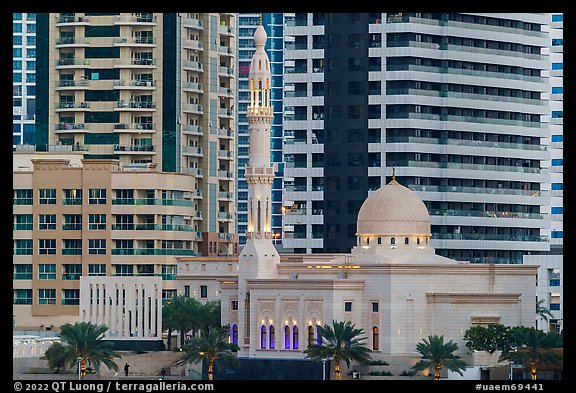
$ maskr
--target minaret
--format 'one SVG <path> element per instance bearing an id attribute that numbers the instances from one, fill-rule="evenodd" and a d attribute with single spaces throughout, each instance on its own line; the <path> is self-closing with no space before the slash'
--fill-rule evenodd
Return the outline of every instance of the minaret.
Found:
<path id="1" fill-rule="evenodd" d="M 248 184 L 248 228 L 246 233 L 247 241 L 239 256 L 238 295 L 238 328 L 240 352 L 238 356 L 250 356 L 247 351 L 253 354 L 257 347 L 258 340 L 256 316 L 256 302 L 250 302 L 249 290 L 247 280 L 278 278 L 277 265 L 281 259 L 273 244 L 271 225 L 271 215 L 272 205 L 271 190 L 274 177 L 274 168 L 270 162 L 270 133 L 273 116 L 273 109 L 271 105 L 271 76 L 269 60 L 264 48 L 267 39 L 267 35 L 262 25 L 259 25 L 254 35 L 256 50 L 252 58 L 249 75 L 250 103 L 247 108 L 247 117 L 249 125 L 249 161 L 245 171 L 245 177 Z"/>

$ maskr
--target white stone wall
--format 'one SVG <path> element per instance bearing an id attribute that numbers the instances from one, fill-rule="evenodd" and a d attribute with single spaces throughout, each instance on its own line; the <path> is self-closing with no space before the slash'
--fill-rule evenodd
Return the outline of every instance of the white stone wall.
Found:
<path id="1" fill-rule="evenodd" d="M 108 328 L 105 338 L 120 340 L 139 339 L 152 339 L 157 340 L 162 338 L 162 281 L 161 277 L 123 276 L 81 276 L 80 281 L 80 320 L 98 324 L 105 324 Z"/>

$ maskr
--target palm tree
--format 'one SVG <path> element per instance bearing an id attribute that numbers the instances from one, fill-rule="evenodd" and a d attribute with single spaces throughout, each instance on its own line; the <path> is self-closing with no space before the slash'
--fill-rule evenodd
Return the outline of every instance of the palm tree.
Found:
<path id="1" fill-rule="evenodd" d="M 163 329 L 167 329 L 167 350 L 171 351 L 172 347 L 172 334 L 173 330 L 177 330 L 177 325 L 176 318 L 177 312 L 175 303 L 170 300 L 169 299 L 162 309 L 162 321 Z"/>
<path id="2" fill-rule="evenodd" d="M 512 333 L 514 338 L 518 344 L 516 348 L 505 352 L 500 356 L 500 360 L 508 360 L 514 363 L 522 364 L 526 368 L 530 370 L 532 380 L 536 380 L 537 372 L 538 368 L 549 366 L 556 367 L 562 367 L 563 359 L 557 348 L 561 345 L 558 334 L 546 333 L 540 330 L 533 328 L 520 327 L 514 329 Z"/>
<path id="3" fill-rule="evenodd" d="M 203 359 L 208 360 L 208 379 L 213 381 L 213 369 L 214 363 L 217 359 L 227 363 L 231 363 L 236 361 L 236 355 L 232 352 L 237 352 L 238 348 L 237 345 L 228 342 L 229 334 L 229 326 L 221 326 L 219 327 L 210 327 L 207 332 L 202 331 L 199 337 L 192 337 L 186 344 L 185 348 L 186 354 L 184 359 L 178 363 L 198 363 Z"/>
<path id="4" fill-rule="evenodd" d="M 100 364 L 103 363 L 109 368 L 118 372 L 118 365 L 112 360 L 114 357 L 118 358 L 122 357 L 112 349 L 114 345 L 112 342 L 103 340 L 104 334 L 108 329 L 105 325 L 96 325 L 89 322 L 78 322 L 73 325 L 69 323 L 61 326 L 60 336 L 62 344 L 54 343 L 47 351 L 45 355 L 49 362 L 55 365 L 59 363 L 58 358 L 64 357 L 64 364 L 72 367 L 79 357 L 82 364 L 86 364 L 90 362 L 94 364 L 96 370 L 99 370 Z M 62 345 L 64 352 L 59 348 L 58 345 Z"/>
<path id="5" fill-rule="evenodd" d="M 545 301 L 545 299 L 539 299 L 536 305 L 536 314 L 547 322 L 548 322 L 549 318 L 554 318 L 554 316 L 548 308 L 543 305 Z"/>
<path id="6" fill-rule="evenodd" d="M 444 336 L 430 335 L 428 338 L 417 344 L 416 350 L 422 355 L 422 359 L 411 368 L 416 371 L 420 371 L 433 368 L 435 371 L 435 380 L 440 380 L 441 369 L 445 367 L 449 370 L 457 372 L 461 375 L 463 375 L 462 371 L 466 369 L 466 364 L 457 356 L 452 353 L 458 349 L 458 345 L 451 340 L 448 342 L 444 342 Z"/>
<path id="7" fill-rule="evenodd" d="M 323 345 L 315 345 L 311 343 L 304 352 L 309 359 L 321 360 L 333 357 L 335 367 L 334 372 L 337 379 L 341 378 L 340 361 L 344 361 L 349 368 L 351 361 L 356 361 L 362 364 L 368 363 L 371 359 L 370 352 L 372 351 L 362 342 L 368 338 L 359 336 L 364 334 L 363 329 L 357 328 L 349 321 L 344 322 L 342 321 L 337 322 L 333 320 L 331 326 L 326 324 L 322 327 L 318 325 L 318 333 L 322 335 Z"/>

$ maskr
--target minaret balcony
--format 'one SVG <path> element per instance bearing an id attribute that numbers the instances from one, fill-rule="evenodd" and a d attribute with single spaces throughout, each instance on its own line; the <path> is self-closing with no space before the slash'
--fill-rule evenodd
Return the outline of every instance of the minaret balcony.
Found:
<path id="1" fill-rule="evenodd" d="M 271 107 L 250 107 L 250 105 L 247 109 L 247 116 L 251 116 L 255 117 L 260 116 L 272 116 L 273 114 L 273 108 Z"/>

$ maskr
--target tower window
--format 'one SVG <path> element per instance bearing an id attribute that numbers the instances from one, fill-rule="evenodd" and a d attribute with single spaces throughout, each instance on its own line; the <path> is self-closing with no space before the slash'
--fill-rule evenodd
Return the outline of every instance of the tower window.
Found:
<path id="1" fill-rule="evenodd" d="M 409 244 L 409 239 L 407 236 L 405 239 L 405 243 L 406 245 Z"/>
<path id="2" fill-rule="evenodd" d="M 390 244 L 393 245 L 395 244 L 395 239 L 393 236 L 390 241 Z"/>

